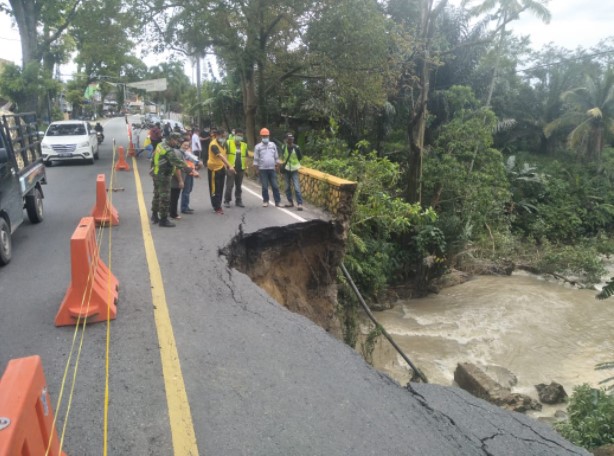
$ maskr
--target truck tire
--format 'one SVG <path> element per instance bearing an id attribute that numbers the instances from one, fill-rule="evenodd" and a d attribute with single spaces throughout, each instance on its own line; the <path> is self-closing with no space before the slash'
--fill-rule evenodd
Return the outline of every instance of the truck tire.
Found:
<path id="1" fill-rule="evenodd" d="M 30 222 L 34 224 L 42 222 L 44 218 L 44 211 L 42 194 L 39 188 L 34 188 L 31 195 L 27 195 L 25 199 L 25 203 L 26 209 Z"/>
<path id="2" fill-rule="evenodd" d="M 4 218 L 0 216 L 0 266 L 6 265 L 10 262 L 12 254 L 12 248 L 11 233 L 10 228 L 7 222 Z"/>

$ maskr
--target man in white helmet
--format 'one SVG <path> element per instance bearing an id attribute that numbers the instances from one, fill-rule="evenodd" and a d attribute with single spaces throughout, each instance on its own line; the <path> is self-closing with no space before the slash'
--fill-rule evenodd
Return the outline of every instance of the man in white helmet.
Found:
<path id="1" fill-rule="evenodd" d="M 268 188 L 270 183 L 272 190 L 276 208 L 281 206 L 281 199 L 277 177 L 276 167 L 279 163 L 279 155 L 275 144 L 270 141 L 270 131 L 266 128 L 260 129 L 261 142 L 256 145 L 254 151 L 254 166 L 260 177 L 262 190 L 263 203 L 263 207 L 268 207 L 269 203 L 269 195 Z"/>

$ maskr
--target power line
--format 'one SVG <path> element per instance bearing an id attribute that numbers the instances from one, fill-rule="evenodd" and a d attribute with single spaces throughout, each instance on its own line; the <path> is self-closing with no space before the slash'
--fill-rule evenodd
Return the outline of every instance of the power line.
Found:
<path id="1" fill-rule="evenodd" d="M 16 41 L 22 41 L 18 38 L 12 38 L 4 37 L 0 37 L 1 40 Z"/>
<path id="2" fill-rule="evenodd" d="M 561 61 L 540 65 L 539 65 L 524 69 L 516 70 L 516 72 L 525 72 L 530 71 L 536 69 L 559 65 L 567 63 L 578 60 L 581 60 L 597 56 L 614 53 L 614 49 L 611 50 L 598 52 L 592 54 L 588 54 L 581 56 L 565 59 L 559 60 Z"/>

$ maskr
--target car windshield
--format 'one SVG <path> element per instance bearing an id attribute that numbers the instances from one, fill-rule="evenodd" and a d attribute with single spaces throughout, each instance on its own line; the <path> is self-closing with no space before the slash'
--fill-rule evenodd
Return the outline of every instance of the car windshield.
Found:
<path id="1" fill-rule="evenodd" d="M 84 124 L 53 124 L 49 126 L 46 135 L 49 136 L 81 136 L 87 134 L 85 128 Z"/>

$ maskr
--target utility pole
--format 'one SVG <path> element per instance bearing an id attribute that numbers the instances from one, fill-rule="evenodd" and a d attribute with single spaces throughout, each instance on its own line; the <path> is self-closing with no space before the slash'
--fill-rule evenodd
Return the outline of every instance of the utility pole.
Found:
<path id="1" fill-rule="evenodd" d="M 197 122 L 198 128 L 200 129 L 202 128 L 201 109 L 202 109 L 201 104 L 201 92 L 202 88 L 201 81 L 201 60 L 200 56 L 196 56 L 196 74 L 197 96 L 197 107 L 198 105 Z"/>

